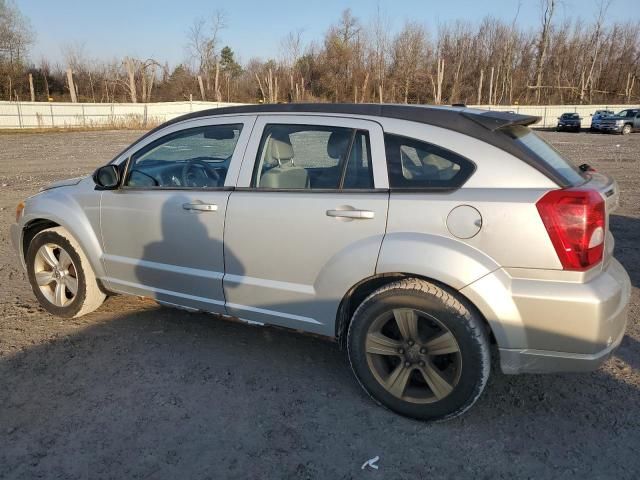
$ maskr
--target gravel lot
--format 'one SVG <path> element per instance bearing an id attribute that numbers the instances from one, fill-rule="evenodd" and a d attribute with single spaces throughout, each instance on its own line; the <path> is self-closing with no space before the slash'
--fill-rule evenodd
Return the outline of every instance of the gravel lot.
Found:
<path id="1" fill-rule="evenodd" d="M 95 314 L 65 322 L 49 316 L 38 306 L 9 244 L 8 231 L 16 203 L 51 181 L 91 172 L 143 132 L 60 133 L 0 135 L 0 386 L 0 478 L 494 478 L 638 478 L 640 474 L 640 198 L 640 134 L 621 136 L 543 132 L 544 136 L 577 163 L 587 162 L 617 178 L 622 190 L 621 207 L 612 221 L 617 255 L 631 275 L 634 286 L 627 335 L 617 353 L 596 373 L 575 375 L 505 376 L 495 369 L 484 395 L 468 415 L 447 423 L 427 425 L 399 417 L 373 404 L 353 379 L 345 361 L 334 343 L 277 329 L 250 327 L 202 315 L 169 310 L 136 298 L 112 297 Z M 378 454 L 380 470 L 361 472 L 362 463 Z"/>

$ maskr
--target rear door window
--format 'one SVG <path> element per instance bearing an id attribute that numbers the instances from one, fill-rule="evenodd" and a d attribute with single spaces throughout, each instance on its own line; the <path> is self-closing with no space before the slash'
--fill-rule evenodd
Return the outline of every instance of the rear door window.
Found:
<path id="1" fill-rule="evenodd" d="M 471 175 L 475 169 L 475 165 L 469 160 L 451 151 L 429 143 L 409 138 L 391 134 L 385 134 L 385 145 L 390 188 L 399 189 L 451 189 L 460 187 Z"/>
<path id="2" fill-rule="evenodd" d="M 268 124 L 264 129 L 253 174 L 252 187 L 261 189 L 308 190 L 328 189 L 332 190 L 349 189 L 373 189 L 373 180 L 368 132 L 349 128 L 317 125 L 300 125 Z"/>

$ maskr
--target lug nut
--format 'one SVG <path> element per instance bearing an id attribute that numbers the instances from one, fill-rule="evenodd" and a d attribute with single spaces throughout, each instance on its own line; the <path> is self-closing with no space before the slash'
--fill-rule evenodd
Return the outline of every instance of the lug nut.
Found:
<path id="1" fill-rule="evenodd" d="M 424 367 L 425 366 L 425 362 L 424 361 L 420 361 L 419 364 L 420 367 Z"/>
<path id="2" fill-rule="evenodd" d="M 423 347 L 423 348 L 420 349 L 420 353 L 422 354 L 426 354 L 427 353 L 427 349 Z"/>
<path id="3" fill-rule="evenodd" d="M 399 354 L 404 354 L 404 350 L 403 348 L 399 348 L 398 351 Z"/>
<path id="4" fill-rule="evenodd" d="M 404 367 L 408 367 L 412 364 L 408 361 L 406 361 L 404 365 L 406 366 Z"/>
<path id="5" fill-rule="evenodd" d="M 413 346 L 414 345 L 414 341 L 413 340 L 409 340 L 408 343 L 409 346 Z"/>

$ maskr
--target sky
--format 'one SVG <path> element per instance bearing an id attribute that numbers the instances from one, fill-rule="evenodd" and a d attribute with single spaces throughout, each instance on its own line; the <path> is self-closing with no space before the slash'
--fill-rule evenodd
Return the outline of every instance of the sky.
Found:
<path id="1" fill-rule="evenodd" d="M 351 8 L 354 15 L 365 23 L 374 17 L 378 7 L 393 31 L 399 29 L 406 20 L 417 21 L 433 31 L 438 24 L 457 19 L 479 22 L 486 14 L 511 22 L 521 4 L 518 21 L 521 28 L 533 28 L 538 24 L 540 16 L 540 0 L 354 0 L 274 0 L 268 1 L 229 0 L 225 2 L 209 0 L 72 0 L 14 0 L 15 4 L 29 20 L 36 34 L 35 42 L 31 49 L 31 60 L 37 63 L 43 56 L 54 62 L 61 62 L 65 46 L 81 46 L 87 57 L 107 60 L 128 55 L 140 58 L 153 58 L 174 66 L 188 58 L 186 47 L 188 30 L 196 18 L 211 17 L 218 8 L 225 12 L 227 27 L 221 34 L 221 42 L 233 49 L 240 60 L 246 61 L 253 57 L 277 58 L 281 41 L 289 32 L 301 30 L 303 42 L 320 39 L 329 26 L 337 20 L 344 9 Z M 597 11 L 597 0 L 561 0 L 557 19 L 579 16 L 587 21 L 593 19 Z M 610 21 L 640 21 L 640 0 L 613 0 L 607 14 Z"/>

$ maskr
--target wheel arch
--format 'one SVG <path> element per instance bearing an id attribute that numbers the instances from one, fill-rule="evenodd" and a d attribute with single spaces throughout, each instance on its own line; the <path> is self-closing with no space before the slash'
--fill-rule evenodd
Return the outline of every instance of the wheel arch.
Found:
<path id="1" fill-rule="evenodd" d="M 62 227 L 73 237 L 85 254 L 89 263 L 96 275 L 98 279 L 104 276 L 104 270 L 101 260 L 102 250 L 101 243 L 96 233 L 87 218 L 80 215 L 71 208 L 65 207 L 60 215 L 50 215 L 39 211 L 30 212 L 28 216 L 25 220 L 22 228 L 21 253 L 22 261 L 25 263 L 28 246 L 35 236 L 42 231 L 49 228 Z"/>
<path id="2" fill-rule="evenodd" d="M 469 309 L 473 311 L 482 321 L 486 328 L 491 340 L 492 344 L 495 343 L 495 338 L 490 324 L 476 305 L 462 293 L 457 289 L 436 279 L 419 274 L 404 272 L 387 272 L 373 275 L 360 281 L 349 289 L 343 297 L 339 305 L 336 317 L 335 326 L 335 336 L 341 350 L 346 351 L 346 341 L 348 328 L 354 313 L 358 306 L 372 293 L 379 288 L 404 278 L 416 278 L 434 284 L 443 289 L 451 293 Z"/>

